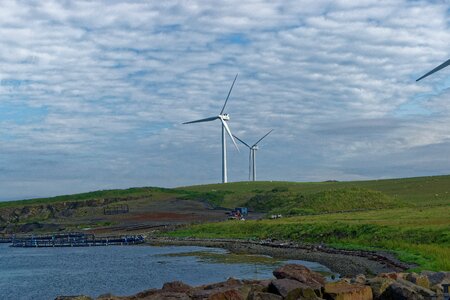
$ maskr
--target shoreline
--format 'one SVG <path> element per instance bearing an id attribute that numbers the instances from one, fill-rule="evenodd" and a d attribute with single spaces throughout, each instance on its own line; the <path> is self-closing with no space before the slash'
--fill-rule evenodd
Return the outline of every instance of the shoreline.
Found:
<path id="1" fill-rule="evenodd" d="M 381 273 L 402 272 L 414 266 L 399 261 L 392 255 L 388 253 L 372 251 L 358 250 L 349 250 L 337 249 L 319 245 L 302 245 L 291 242 L 257 241 L 253 241 L 233 239 L 207 239 L 160 237 L 147 237 L 145 244 L 153 246 L 170 245 L 198 246 L 224 248 L 233 253 L 240 254 L 253 254 L 268 255 L 275 258 L 286 259 L 293 259 L 317 262 L 327 267 L 332 271 L 341 275 L 341 277 L 355 276 L 359 274 L 374 275 Z"/>

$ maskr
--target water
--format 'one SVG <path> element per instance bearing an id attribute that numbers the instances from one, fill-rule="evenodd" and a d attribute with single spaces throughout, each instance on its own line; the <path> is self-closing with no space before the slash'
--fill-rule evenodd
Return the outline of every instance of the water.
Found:
<path id="1" fill-rule="evenodd" d="M 164 282 L 180 280 L 191 285 L 198 285 L 222 281 L 230 277 L 244 279 L 254 279 L 271 278 L 273 269 L 284 263 L 291 262 L 301 263 L 316 271 L 331 272 L 325 267 L 316 263 L 300 261 L 281 261 L 261 256 L 250 256 L 229 254 L 224 249 L 184 246 L 170 246 L 162 247 L 140 246 L 119 246 L 97 247 L 67 248 L 12 248 L 5 244 L 0 244 L 0 299 L 53 299 L 58 295 L 76 295 L 83 294 L 96 297 L 105 293 L 111 293 L 117 295 L 130 295 L 151 288 L 161 288 Z"/>

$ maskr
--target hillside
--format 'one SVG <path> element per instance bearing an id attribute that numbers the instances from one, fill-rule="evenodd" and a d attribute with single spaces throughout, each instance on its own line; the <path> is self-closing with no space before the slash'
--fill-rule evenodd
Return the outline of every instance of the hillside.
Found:
<path id="1" fill-rule="evenodd" d="M 284 239 L 310 243 L 323 243 L 342 248 L 380 249 L 394 252 L 402 260 L 417 263 L 419 269 L 450 270 L 450 175 L 428 177 L 365 181 L 304 183 L 282 182 L 244 182 L 184 187 L 174 189 L 154 188 L 137 188 L 101 191 L 72 195 L 0 203 L 0 232 L 18 232 L 90 229 L 95 232 L 127 232 L 131 230 L 150 231 L 161 226 L 193 224 L 189 227 L 169 234 L 177 236 L 250 238 L 255 239 Z M 260 218 L 267 214 L 280 214 L 293 217 L 272 220 L 260 220 L 241 222 L 227 221 L 226 209 L 238 206 L 247 206 L 253 209 L 250 218 Z M 104 215 L 104 209 L 115 205 L 128 205 L 129 213 L 117 215 Z"/>

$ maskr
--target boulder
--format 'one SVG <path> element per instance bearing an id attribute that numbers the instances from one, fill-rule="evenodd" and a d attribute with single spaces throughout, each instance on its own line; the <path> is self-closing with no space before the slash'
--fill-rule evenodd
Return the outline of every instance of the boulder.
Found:
<path id="1" fill-rule="evenodd" d="M 77 295 L 75 296 L 58 296 L 54 299 L 57 300 L 93 300 L 92 298 L 84 295 Z"/>
<path id="2" fill-rule="evenodd" d="M 172 282 L 164 283 L 163 288 L 162 286 L 162 291 L 169 292 L 183 292 L 185 293 L 191 290 L 192 288 L 192 287 L 180 281 L 176 281 Z"/>
<path id="3" fill-rule="evenodd" d="M 368 286 L 360 284 L 352 284 L 342 281 L 338 282 L 326 283 L 324 287 L 324 298 L 332 300 L 372 300 L 373 298 L 372 289 Z"/>
<path id="4" fill-rule="evenodd" d="M 414 284 L 406 280 L 400 278 L 395 281 L 390 285 L 388 286 L 383 294 L 381 299 L 391 300 L 416 300 L 435 299 L 437 294 L 430 290 Z"/>
<path id="5" fill-rule="evenodd" d="M 293 279 L 283 278 L 285 279 L 277 279 L 272 281 L 268 288 L 268 292 L 276 294 L 281 296 L 287 299 L 296 299 L 300 298 L 300 296 L 304 295 L 308 295 L 311 297 L 305 299 L 314 299 L 318 298 L 321 294 L 321 288 L 316 286 L 316 284 L 311 286 Z M 316 298 L 310 298 L 314 296 Z"/>
<path id="6" fill-rule="evenodd" d="M 243 300 L 245 299 L 241 293 L 238 290 L 234 289 L 228 289 L 230 290 L 218 291 L 216 292 L 211 294 L 208 298 L 208 300 Z"/>
<path id="7" fill-rule="evenodd" d="M 299 282 L 307 284 L 308 286 L 321 287 L 325 284 L 325 278 L 320 274 L 316 272 L 310 270 L 306 267 L 302 265 L 296 264 L 287 264 L 273 271 L 273 275 L 278 279 L 290 279 L 295 280 Z"/>
<path id="8" fill-rule="evenodd" d="M 352 283 L 365 284 L 366 284 L 366 278 L 364 274 L 361 274 L 357 275 L 353 278 L 352 278 L 350 282 Z"/>
<path id="9" fill-rule="evenodd" d="M 393 279 L 395 280 L 400 278 L 404 278 L 405 274 L 406 273 L 398 273 L 392 272 L 390 273 L 382 273 L 378 274 L 377 278 L 378 277 L 380 277 Z"/>
<path id="10" fill-rule="evenodd" d="M 378 300 L 379 300 L 383 299 L 382 295 L 383 295 L 385 291 L 389 286 L 395 282 L 395 280 L 387 277 L 377 277 L 367 280 L 367 284 L 371 287 L 373 296 L 373 299 Z"/>
<path id="11" fill-rule="evenodd" d="M 419 274 L 425 276 L 426 276 L 431 286 L 444 283 L 450 284 L 450 272 L 441 272 L 424 271 Z"/>
<path id="12" fill-rule="evenodd" d="M 429 289 L 430 287 L 430 282 L 427 276 L 422 274 L 420 275 L 416 273 L 409 273 L 403 278 L 415 284 L 423 287 Z"/>
<path id="13" fill-rule="evenodd" d="M 258 291 L 251 291 L 247 299 L 248 300 L 280 300 L 284 299 L 279 295 L 276 295 L 276 294 Z"/>

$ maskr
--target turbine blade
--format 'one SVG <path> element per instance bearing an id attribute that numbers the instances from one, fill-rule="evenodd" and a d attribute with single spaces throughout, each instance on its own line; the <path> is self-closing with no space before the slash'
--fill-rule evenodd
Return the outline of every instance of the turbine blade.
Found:
<path id="1" fill-rule="evenodd" d="M 201 122 L 207 122 L 215 120 L 219 118 L 217 115 L 216 117 L 213 117 L 202 119 L 197 120 L 193 121 L 181 123 L 184 124 L 198 123 Z"/>
<path id="2" fill-rule="evenodd" d="M 435 68 L 429 72 L 417 79 L 416 82 L 436 72 L 450 65 L 450 59 L 448 60 Z"/>
<path id="3" fill-rule="evenodd" d="M 254 144 L 253 146 L 255 146 L 266 137 L 273 131 L 273 129 L 271 130 L 267 133 Z"/>
<path id="4" fill-rule="evenodd" d="M 249 148 L 251 148 L 251 146 L 250 146 L 242 140 L 235 135 L 233 135 L 234 137 L 235 138 L 241 142 L 242 143 Z"/>
<path id="5" fill-rule="evenodd" d="M 228 100 L 234 85 L 238 75 L 237 73 L 236 75 L 229 91 L 227 96 L 223 107 L 220 113 L 220 115 L 223 114 L 224 111 Z"/>
<path id="6" fill-rule="evenodd" d="M 221 118 L 220 119 L 223 125 L 231 139 L 233 143 L 238 151 L 238 152 L 240 151 L 236 142 L 228 126 L 225 121 Z"/>

